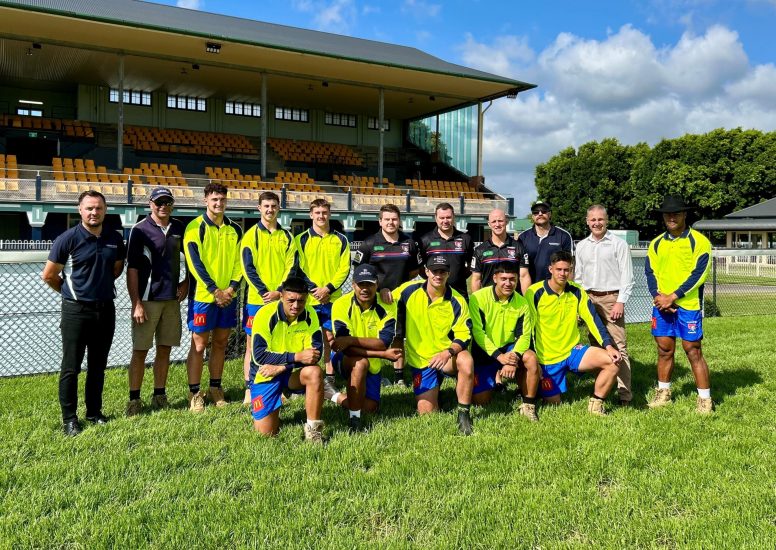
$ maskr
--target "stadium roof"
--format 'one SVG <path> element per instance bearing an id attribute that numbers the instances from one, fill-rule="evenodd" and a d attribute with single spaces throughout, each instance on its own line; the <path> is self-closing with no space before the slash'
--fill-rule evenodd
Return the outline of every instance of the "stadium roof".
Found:
<path id="1" fill-rule="evenodd" d="M 377 109 L 376 93 L 366 93 L 365 88 L 386 89 L 386 116 L 411 118 L 509 95 L 536 87 L 532 84 L 450 63 L 414 48 L 134 0 L 0 0 L 0 76 L 13 81 L 32 80 L 117 85 L 117 54 L 125 55 L 125 87 L 144 90 L 165 89 L 169 92 L 202 96 L 216 95 L 238 100 L 257 97 L 260 79 L 256 73 L 267 72 L 271 103 L 278 103 L 277 97 L 287 103 L 331 109 Z M 217 53 L 205 51 L 208 41 L 220 45 Z M 43 45 L 30 55 L 31 42 Z"/>
<path id="2" fill-rule="evenodd" d="M 751 231 L 758 230 L 762 231 L 771 230 L 776 230 L 776 197 L 760 203 L 731 213 L 718 220 L 700 220 L 693 225 L 694 229 L 710 231 Z"/>

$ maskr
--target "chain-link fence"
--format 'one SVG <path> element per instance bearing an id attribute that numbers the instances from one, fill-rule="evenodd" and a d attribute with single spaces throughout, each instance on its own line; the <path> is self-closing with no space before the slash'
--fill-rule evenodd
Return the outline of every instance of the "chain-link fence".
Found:
<path id="1" fill-rule="evenodd" d="M 50 290 L 40 278 L 47 255 L 46 251 L 29 252 L 0 252 L 0 376 L 9 376 L 59 371 L 61 359 L 61 340 L 59 329 L 61 300 L 59 295 Z M 776 250 L 715 250 L 712 271 L 705 288 L 706 314 L 728 316 L 776 314 Z M 109 358 L 109 366 L 122 366 L 127 364 L 131 355 L 131 305 L 126 290 L 124 274 L 116 282 L 116 331 Z M 633 250 L 633 258 L 636 283 L 631 297 L 626 306 L 626 322 L 649 322 L 652 308 L 644 274 L 645 250 Z M 241 325 L 231 338 L 227 354 L 230 358 L 241 357 L 244 352 L 245 335 Z M 189 348 L 190 336 L 184 322 L 184 332 L 180 347 L 173 349 L 171 360 L 185 361 Z M 187 305 L 185 301 L 181 304 L 181 313 L 185 321 Z M 351 288 L 349 280 L 342 289 L 348 292 Z M 153 349 L 147 360 L 153 361 Z"/>

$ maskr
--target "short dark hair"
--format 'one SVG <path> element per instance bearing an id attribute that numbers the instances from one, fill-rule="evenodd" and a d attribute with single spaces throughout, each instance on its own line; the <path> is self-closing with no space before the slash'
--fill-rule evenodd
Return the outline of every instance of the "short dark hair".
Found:
<path id="1" fill-rule="evenodd" d="M 318 198 L 313 200 L 310 204 L 310 211 L 311 211 L 315 208 L 319 207 L 323 207 L 329 210 L 331 210 L 331 206 L 329 202 L 327 200 L 323 198 Z"/>
<path id="2" fill-rule="evenodd" d="M 504 273 L 513 274 L 517 274 L 519 270 L 517 265 L 511 262 L 500 262 L 496 264 L 496 265 L 493 271 L 493 275 Z"/>
<path id="3" fill-rule="evenodd" d="M 78 204 L 80 205 L 84 198 L 87 197 L 100 198 L 104 204 L 106 204 L 106 200 L 104 195 L 100 192 L 95 190 L 89 190 L 85 191 L 80 194 L 78 200 Z"/>
<path id="4" fill-rule="evenodd" d="M 210 183 L 205 186 L 204 191 L 204 196 L 207 197 L 211 194 L 220 194 L 227 195 L 228 192 L 225 186 L 219 183 Z"/>
<path id="5" fill-rule="evenodd" d="M 284 292 L 292 292 L 302 294 L 308 294 L 309 290 L 308 286 L 302 278 L 295 276 L 289 276 L 282 284 L 281 290 Z"/>
<path id="6" fill-rule="evenodd" d="M 260 194 L 258 201 L 259 206 L 264 200 L 270 201 L 274 201 L 280 204 L 280 200 L 277 194 L 271 191 L 265 191 Z"/>
<path id="7" fill-rule="evenodd" d="M 393 213 L 400 217 L 401 215 L 399 208 L 393 204 L 384 204 L 379 210 L 379 219 L 381 219 L 384 212 Z"/>
<path id="8" fill-rule="evenodd" d="M 455 209 L 454 208 L 451 204 L 446 202 L 442 202 L 442 203 L 437 204 L 435 208 L 435 216 L 437 211 L 442 210 L 449 210 L 453 211 L 453 215 L 455 213 Z"/>
<path id="9" fill-rule="evenodd" d="M 550 265 L 563 261 L 571 264 L 574 263 L 574 258 L 570 251 L 562 250 L 558 250 L 551 255 L 550 260 Z"/>

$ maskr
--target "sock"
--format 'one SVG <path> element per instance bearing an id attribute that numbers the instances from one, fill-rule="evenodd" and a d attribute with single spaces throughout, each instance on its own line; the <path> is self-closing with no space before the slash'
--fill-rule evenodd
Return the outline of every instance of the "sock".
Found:
<path id="1" fill-rule="evenodd" d="M 360 418 L 361 416 L 361 410 L 353 411 L 355 410 L 350 410 L 349 413 L 350 418 Z"/>
<path id="2" fill-rule="evenodd" d="M 531 397 L 523 396 L 523 398 L 522 399 L 524 404 L 536 405 L 536 397 Z"/>
<path id="3" fill-rule="evenodd" d="M 306 422 L 306 424 L 310 426 L 312 428 L 316 428 L 323 425 L 323 421 L 321 420 L 312 420 L 308 418 Z"/>
<path id="4" fill-rule="evenodd" d="M 341 392 L 337 392 L 329 399 L 335 404 L 339 404 L 339 397 L 341 396 Z"/>
<path id="5" fill-rule="evenodd" d="M 250 389 L 251 385 L 251 384 L 250 380 L 245 380 L 245 389 Z"/>
<path id="6" fill-rule="evenodd" d="M 403 379 L 403 369 L 394 369 L 395 382 Z"/>
<path id="7" fill-rule="evenodd" d="M 597 396 L 594 392 L 592 395 L 592 397 L 598 400 L 603 401 L 605 400 L 605 398 Z"/>
<path id="8" fill-rule="evenodd" d="M 153 395 L 155 396 L 160 395 L 166 395 L 166 389 L 165 387 L 161 387 L 157 388 L 155 387 L 153 391 Z"/>
<path id="9" fill-rule="evenodd" d="M 463 404 L 459 402 L 458 405 L 458 411 L 460 412 L 464 412 L 469 413 L 471 405 L 472 404 Z"/>
<path id="10" fill-rule="evenodd" d="M 211 378 L 209 382 L 209 387 L 214 388 L 221 388 L 221 379 Z"/>
<path id="11" fill-rule="evenodd" d="M 200 390 L 200 384 L 198 383 L 196 384 L 189 384 L 189 391 L 193 394 L 195 394 L 199 392 Z"/>
<path id="12" fill-rule="evenodd" d="M 130 390 L 129 393 L 129 400 L 136 400 L 140 399 L 141 390 Z"/>
<path id="13" fill-rule="evenodd" d="M 658 389 L 670 389 L 671 385 L 671 382 L 664 382 L 658 381 Z"/>
<path id="14" fill-rule="evenodd" d="M 710 388 L 703 389 L 699 388 L 697 388 L 697 390 L 699 397 L 705 399 L 709 399 L 710 397 Z"/>

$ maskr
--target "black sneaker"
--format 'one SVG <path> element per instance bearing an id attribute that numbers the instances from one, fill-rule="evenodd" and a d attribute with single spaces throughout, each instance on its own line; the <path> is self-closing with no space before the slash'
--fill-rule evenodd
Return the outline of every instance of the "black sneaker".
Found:
<path id="1" fill-rule="evenodd" d="M 458 426 L 459 432 L 463 435 L 469 436 L 473 434 L 473 428 L 471 419 L 469 411 L 463 410 L 458 411 Z"/>
<path id="2" fill-rule="evenodd" d="M 352 434 L 359 433 L 364 431 L 362 425 L 360 417 L 353 416 L 349 418 L 348 427 L 349 425 L 349 432 Z"/>
<path id="3" fill-rule="evenodd" d="M 79 423 L 77 419 L 75 420 L 67 421 L 63 423 L 63 430 L 65 435 L 69 437 L 73 437 L 79 435 L 82 431 Z"/>
<path id="4" fill-rule="evenodd" d="M 104 425 L 108 423 L 109 419 L 101 413 L 97 413 L 96 415 L 88 416 L 85 418 L 92 423 L 98 425 Z"/>

